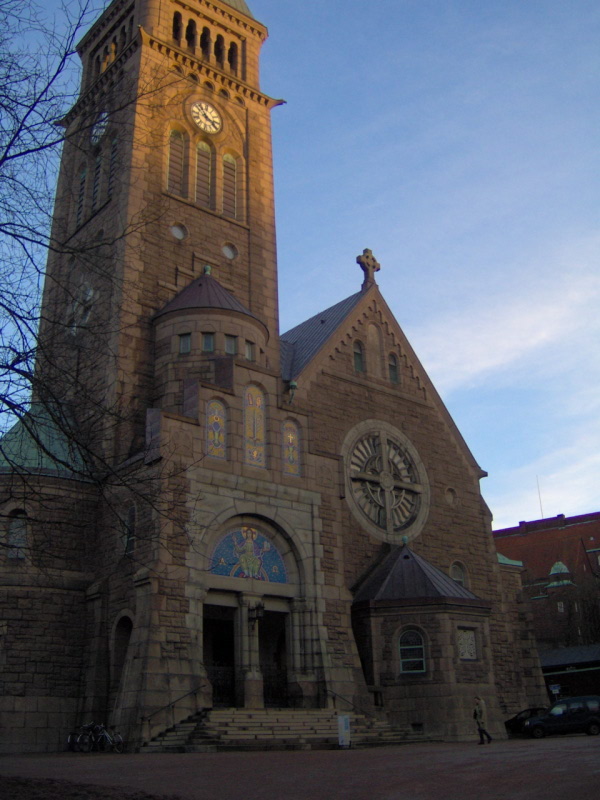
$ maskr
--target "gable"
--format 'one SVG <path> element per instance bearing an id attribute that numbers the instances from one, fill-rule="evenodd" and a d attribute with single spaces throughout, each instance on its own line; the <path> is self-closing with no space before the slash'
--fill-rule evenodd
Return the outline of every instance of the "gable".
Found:
<path id="1" fill-rule="evenodd" d="M 367 289 L 349 297 L 282 335 L 282 377 L 297 384 L 298 403 L 307 398 L 312 383 L 322 374 L 356 384 L 426 406 L 436 408 L 469 465 L 480 478 L 488 474 L 481 470 L 397 321 L 375 283 Z M 365 368 L 362 373 L 355 369 L 354 350 L 357 342 L 365 348 Z M 395 356 L 398 368 L 398 382 L 390 381 L 389 362 L 390 356 Z"/>

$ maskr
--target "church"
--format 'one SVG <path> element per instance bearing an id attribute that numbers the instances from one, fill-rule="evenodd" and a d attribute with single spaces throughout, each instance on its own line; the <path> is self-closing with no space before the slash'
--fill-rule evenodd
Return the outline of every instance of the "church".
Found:
<path id="1" fill-rule="evenodd" d="M 352 293 L 284 334 L 280 334 L 270 115 L 279 102 L 263 92 L 259 79 L 260 51 L 268 32 L 242 0 L 114 0 L 77 45 L 83 71 L 79 98 L 64 119 L 65 137 L 46 276 L 31 407 L 0 442 L 1 576 L 2 752 L 63 749 L 69 729 L 93 719 L 115 725 L 134 748 L 198 713 L 205 722 L 215 713 L 255 710 L 267 732 L 270 714 L 362 713 L 401 734 L 451 741 L 474 740 L 473 698 L 485 697 L 493 736 L 503 736 L 503 719 L 529 705 L 545 704 L 546 697 L 528 611 L 521 598 L 520 563 L 497 555 L 479 481 L 484 476 L 377 286 L 376 250 L 348 254 Z"/>

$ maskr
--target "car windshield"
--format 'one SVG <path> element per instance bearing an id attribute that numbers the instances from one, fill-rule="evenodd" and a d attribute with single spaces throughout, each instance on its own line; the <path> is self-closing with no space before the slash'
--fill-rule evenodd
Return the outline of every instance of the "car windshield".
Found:
<path id="1" fill-rule="evenodd" d="M 554 716 L 559 716 L 564 714 L 566 710 L 567 706 L 567 705 L 563 703 L 555 705 L 550 711 L 550 714 Z"/>

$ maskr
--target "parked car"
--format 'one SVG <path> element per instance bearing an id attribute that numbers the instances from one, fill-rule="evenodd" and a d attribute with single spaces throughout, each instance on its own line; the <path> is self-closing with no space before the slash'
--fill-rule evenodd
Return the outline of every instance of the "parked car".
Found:
<path id="1" fill-rule="evenodd" d="M 545 714 L 529 718 L 524 724 L 524 732 L 535 738 L 541 738 L 548 734 L 563 733 L 573 733 L 584 732 L 590 735 L 598 735 L 600 731 L 600 696 L 582 696 L 563 699 L 553 704 Z"/>
<path id="2" fill-rule="evenodd" d="M 532 717 L 536 717 L 544 715 L 547 711 L 549 707 L 532 707 L 524 709 L 513 717 L 505 721 L 506 730 L 509 736 L 522 735 L 524 732 L 524 726 L 526 721 Z"/>

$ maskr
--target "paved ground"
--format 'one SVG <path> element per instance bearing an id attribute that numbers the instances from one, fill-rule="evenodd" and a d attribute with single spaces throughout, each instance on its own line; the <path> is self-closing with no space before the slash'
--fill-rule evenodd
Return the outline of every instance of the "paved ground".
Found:
<path id="1" fill-rule="evenodd" d="M 476 744 L 422 744 L 364 750 L 337 751 L 143 755 L 63 754 L 56 756 L 0 756 L 0 798 L 26 798 L 94 800 L 102 796 L 108 800 L 130 800 L 133 793 L 141 800 L 150 796 L 177 796 L 185 800 L 539 800 L 597 800 L 600 796 L 600 738 L 582 735 L 534 740 L 510 740 L 480 747 Z M 28 795 L 15 792 L 10 776 L 35 779 L 38 793 Z M 94 793 L 90 786 L 105 787 L 103 795 Z M 68 781 L 81 786 L 68 786 L 57 782 Z"/>

